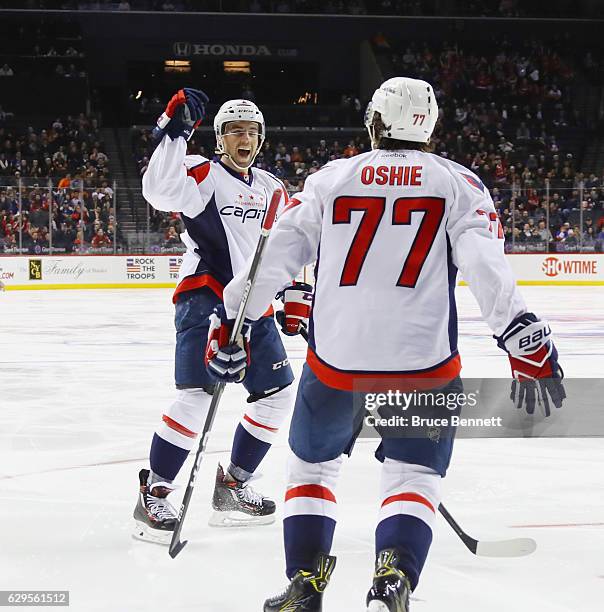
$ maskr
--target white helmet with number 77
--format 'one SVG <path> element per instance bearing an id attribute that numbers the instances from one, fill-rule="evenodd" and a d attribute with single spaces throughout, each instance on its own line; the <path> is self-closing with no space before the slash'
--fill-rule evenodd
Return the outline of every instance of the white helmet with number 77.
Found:
<path id="1" fill-rule="evenodd" d="M 399 140 L 426 143 L 430 139 L 438 117 L 438 107 L 432 86 L 427 81 L 405 77 L 395 77 L 385 81 L 374 93 L 365 113 L 365 125 L 373 142 L 376 137 L 385 137 Z M 385 129 L 379 134 L 374 134 L 374 116 L 377 111 L 380 115 Z"/>

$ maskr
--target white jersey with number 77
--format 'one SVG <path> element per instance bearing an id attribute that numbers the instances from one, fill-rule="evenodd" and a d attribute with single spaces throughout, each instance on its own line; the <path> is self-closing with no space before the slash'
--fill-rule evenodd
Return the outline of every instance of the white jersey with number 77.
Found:
<path id="1" fill-rule="evenodd" d="M 264 313 L 275 294 L 303 267 L 315 261 L 315 295 L 311 318 L 307 362 L 319 380 L 332 387 L 351 390 L 358 377 L 395 376 L 449 380 L 460 374 L 461 362 L 457 346 L 457 314 L 454 291 L 458 269 L 478 301 L 483 317 L 495 334 L 501 334 L 508 324 L 526 309 L 503 251 L 503 232 L 489 192 L 478 177 L 467 168 L 433 154 L 412 150 L 376 150 L 348 159 L 332 161 L 306 180 L 304 191 L 296 195 L 274 226 L 248 306 L 247 317 L 254 320 Z M 225 288 L 224 300 L 228 315 L 235 316 L 249 264 Z"/>

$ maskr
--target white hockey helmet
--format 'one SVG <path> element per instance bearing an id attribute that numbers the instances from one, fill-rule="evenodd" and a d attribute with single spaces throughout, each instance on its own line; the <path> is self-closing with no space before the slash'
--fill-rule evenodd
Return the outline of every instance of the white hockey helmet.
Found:
<path id="1" fill-rule="evenodd" d="M 380 136 L 401 140 L 426 143 L 430 139 L 438 117 L 438 107 L 432 86 L 427 81 L 405 77 L 395 77 L 385 81 L 374 93 L 365 113 L 365 124 L 372 139 L 374 135 L 372 129 L 375 112 L 379 112 L 385 129 Z"/>
<path id="2" fill-rule="evenodd" d="M 256 122 L 259 127 L 259 140 L 257 149 L 252 158 L 249 165 L 242 169 L 247 170 L 253 163 L 263 144 L 265 137 L 265 123 L 263 115 L 257 106 L 252 101 L 241 99 L 233 99 L 225 102 L 220 108 L 214 118 L 214 128 L 216 140 L 216 153 L 228 155 L 225 150 L 223 141 L 224 127 L 228 122 L 237 121 L 249 121 Z"/>

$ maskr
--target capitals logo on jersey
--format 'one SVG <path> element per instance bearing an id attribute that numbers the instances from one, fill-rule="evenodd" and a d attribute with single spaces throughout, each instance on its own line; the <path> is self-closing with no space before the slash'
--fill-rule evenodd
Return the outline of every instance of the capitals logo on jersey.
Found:
<path id="1" fill-rule="evenodd" d="M 239 193 L 235 199 L 236 204 L 224 206 L 219 211 L 221 215 L 228 216 L 232 215 L 241 218 L 241 222 L 244 223 L 248 220 L 261 220 L 265 210 L 265 197 L 261 195 L 254 196 L 253 194 L 247 194 Z"/>

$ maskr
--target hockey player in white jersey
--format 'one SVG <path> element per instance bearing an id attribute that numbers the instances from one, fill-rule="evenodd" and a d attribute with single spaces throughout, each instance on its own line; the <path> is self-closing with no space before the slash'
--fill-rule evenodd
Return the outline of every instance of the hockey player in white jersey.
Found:
<path id="1" fill-rule="evenodd" d="M 461 361 L 457 348 L 457 318 L 454 291 L 458 269 L 467 282 L 499 344 L 509 355 L 519 403 L 531 413 L 537 400 L 560 407 L 564 396 L 560 369 L 548 326 L 527 310 L 503 252 L 503 235 L 490 195 L 478 177 L 464 167 L 428 152 L 428 143 L 439 114 L 432 86 L 423 81 L 399 77 L 386 81 L 374 94 L 365 119 L 374 150 L 350 159 L 332 161 L 306 180 L 303 192 L 294 197 L 272 231 L 260 271 L 250 297 L 247 315 L 251 321 L 259 318 L 275 294 L 303 266 L 316 260 L 315 296 L 309 326 L 309 347 L 292 418 L 284 526 L 286 572 L 290 581 L 283 593 L 265 601 L 264 612 L 283 610 L 313 612 L 322 610 L 322 597 L 336 562 L 330 552 L 336 520 L 336 484 L 344 453 L 349 455 L 358 432 L 352 407 L 354 392 L 364 382 L 384 379 L 419 381 L 432 393 L 459 392 Z M 407 612 L 410 592 L 416 587 L 432 540 L 432 530 L 454 439 L 384 437 L 375 455 L 383 462 L 379 521 L 375 532 L 376 550 L 375 575 L 366 600 L 368 612 Z M 236 312 L 246 273 L 243 268 L 224 290 L 224 303 L 228 317 Z M 245 370 L 245 359 L 233 358 L 231 366 Z"/>
<path id="2" fill-rule="evenodd" d="M 158 122 L 156 133 L 160 140 L 143 177 L 143 195 L 156 210 L 179 212 L 185 229 L 181 237 L 187 248 L 180 271 L 178 286 L 174 294 L 176 337 L 175 371 L 176 399 L 165 413 L 153 437 L 150 452 L 150 470 L 142 469 L 139 475 L 140 494 L 134 513 L 136 524 L 135 537 L 168 544 L 175 528 L 176 512 L 166 497 L 174 488 L 172 483 L 193 447 L 198 444 L 197 436 L 204 424 L 216 382 L 204 362 L 210 315 L 221 304 L 223 288 L 243 266 L 257 244 L 264 212 L 276 187 L 283 190 L 282 208 L 288 198 L 282 183 L 268 172 L 251 167 L 265 137 L 265 121 L 256 104 L 246 100 L 230 100 L 222 105 L 214 120 L 218 161 L 210 161 L 198 155 L 187 156 L 187 141 L 204 116 L 207 97 L 198 90 L 182 89 L 173 97 Z M 252 362 L 244 382 L 249 394 L 248 405 L 235 432 L 230 462 L 226 470 L 218 466 L 212 505 L 215 511 L 210 520 L 212 526 L 263 524 L 274 522 L 275 503 L 249 486 L 248 481 L 266 454 L 293 401 L 292 387 L 293 375 L 269 306 L 250 334 L 254 342 Z"/>

